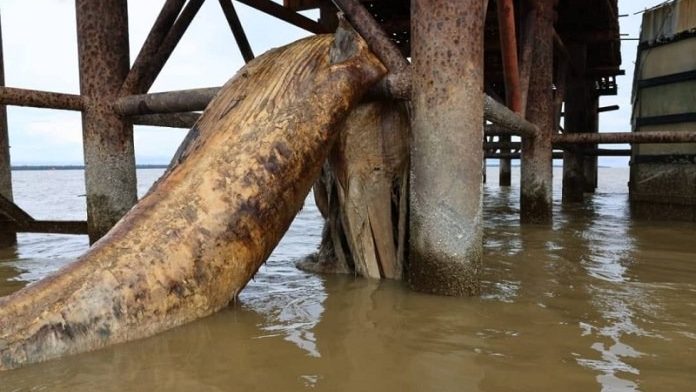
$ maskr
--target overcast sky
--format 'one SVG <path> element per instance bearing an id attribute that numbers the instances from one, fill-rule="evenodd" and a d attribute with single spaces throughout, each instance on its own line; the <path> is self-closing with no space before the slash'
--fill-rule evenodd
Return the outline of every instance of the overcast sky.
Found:
<path id="1" fill-rule="evenodd" d="M 0 0 L 6 86 L 72 93 L 79 93 L 79 89 L 74 0 Z M 210 0 L 204 4 L 150 91 L 160 91 L 221 85 L 244 64 L 217 1 Z M 13 107 L 8 107 L 9 133 L 13 165 L 34 164 L 81 164 L 83 160 L 80 117 L 79 112 Z M 291 42 L 308 34 L 302 30 L 258 12 L 242 4 L 234 2 L 254 52 L 258 55 L 271 48 Z M 600 130 L 605 131 L 630 131 L 630 96 L 637 41 L 622 41 L 623 68 L 627 75 L 618 77 L 619 95 L 615 97 L 603 97 L 600 106 L 619 104 L 622 110 L 600 114 Z M 135 155 L 138 163 L 167 163 L 185 134 L 185 130 L 135 126 Z M 130 0 L 129 4 L 130 56 L 133 61 L 161 7 L 165 0 Z M 629 14 L 621 19 L 621 32 L 633 38 L 638 36 L 642 14 L 633 14 L 662 2 L 658 0 L 619 0 L 620 14 Z M 627 158 L 603 158 L 600 164 L 625 165 Z"/>

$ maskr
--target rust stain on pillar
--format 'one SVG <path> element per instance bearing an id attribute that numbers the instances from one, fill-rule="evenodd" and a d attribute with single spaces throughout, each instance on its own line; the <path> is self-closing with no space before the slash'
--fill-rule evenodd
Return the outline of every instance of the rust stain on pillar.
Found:
<path id="1" fill-rule="evenodd" d="M 420 291 L 446 295 L 474 295 L 479 293 L 482 245 L 482 219 L 481 214 L 483 153 L 480 142 L 483 138 L 483 2 L 479 0 L 413 0 L 411 9 L 412 30 L 411 34 L 413 79 L 412 103 L 413 107 L 413 140 L 411 153 L 410 244 L 408 275 L 411 286 Z"/>
<path id="2" fill-rule="evenodd" d="M 9 147 L 8 127 L 7 118 L 7 111 L 5 105 L 0 105 L 0 194 L 12 202 L 13 198 L 11 175 L 11 167 Z M 0 247 L 7 247 L 16 244 L 16 233 L 0 233 Z M 0 29 L 0 86 L 5 86 L 4 69 L 4 63 L 2 41 L 1 26 Z M 0 215 L 0 224 L 2 224 L 3 217 Z"/>
<path id="3" fill-rule="evenodd" d="M 541 132 L 534 138 L 524 138 L 522 144 L 521 193 L 521 223 L 550 223 L 552 213 L 552 152 L 551 135 L 554 129 L 554 110 L 552 85 L 553 81 L 553 17 L 555 0 L 533 0 L 533 5 L 536 10 L 536 32 L 533 40 L 534 56 L 528 92 L 527 119 L 538 126 Z"/>
<path id="4" fill-rule="evenodd" d="M 137 201 L 135 165 L 132 126 L 113 111 L 112 105 L 129 70 L 129 49 L 127 7 L 127 0 L 76 0 L 76 11 L 81 94 L 85 96 L 85 105 L 82 115 L 88 223 L 90 241 L 94 242 L 106 233 Z"/>
<path id="5" fill-rule="evenodd" d="M 501 48 L 503 63 L 503 70 L 505 81 L 506 102 L 509 108 L 519 114 L 522 114 L 522 97 L 520 83 L 520 76 L 518 62 L 517 46 L 514 5 L 512 0 L 497 0 L 497 12 L 499 24 Z M 499 182 L 501 186 L 511 186 L 511 159 L 500 159 L 500 165 Z M 510 136 L 500 136 L 500 142 L 511 142 Z M 509 153 L 509 151 L 502 151 L 502 153 Z"/>

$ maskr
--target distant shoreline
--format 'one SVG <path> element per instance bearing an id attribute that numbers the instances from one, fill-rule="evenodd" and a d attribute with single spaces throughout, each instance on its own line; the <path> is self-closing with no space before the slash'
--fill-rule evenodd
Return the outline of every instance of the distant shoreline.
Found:
<path id="1" fill-rule="evenodd" d="M 11 169 L 13 171 L 35 171 L 58 170 L 84 170 L 86 166 L 82 165 L 19 165 L 17 166 L 12 166 Z M 142 165 L 136 165 L 136 169 L 165 169 L 169 166 L 165 164 L 146 164 Z"/>

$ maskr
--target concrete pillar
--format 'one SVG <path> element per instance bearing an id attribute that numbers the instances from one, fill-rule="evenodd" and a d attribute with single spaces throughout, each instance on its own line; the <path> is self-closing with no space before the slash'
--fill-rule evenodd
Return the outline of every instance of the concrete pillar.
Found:
<path id="1" fill-rule="evenodd" d="M 528 91 L 527 108 L 527 119 L 538 126 L 541 132 L 538 138 L 523 138 L 522 151 L 521 184 L 521 223 L 550 223 L 552 214 L 552 150 L 551 135 L 554 130 L 554 104 L 552 87 L 553 81 L 553 21 L 555 0 L 533 0 L 532 4 L 536 9 L 536 29 L 533 41 L 534 51 L 532 69 Z"/>
<path id="2" fill-rule="evenodd" d="M 0 194 L 9 200 L 13 200 L 12 184 L 11 177 L 11 169 L 8 132 L 7 115 L 6 105 L 0 105 Z M 0 232 L 0 247 L 9 247 L 16 243 L 16 233 L 6 233 Z M 1 26 L 0 29 L 0 86 L 5 86 L 4 69 L 4 63 L 2 43 Z"/>
<path id="3" fill-rule="evenodd" d="M 581 74 L 573 74 L 568 77 L 567 92 L 565 100 L 565 107 L 564 128 L 566 133 L 586 132 L 590 126 L 588 113 L 592 97 L 592 85 L 585 80 L 584 75 L 587 54 L 586 45 L 568 45 L 568 51 L 571 57 L 570 61 L 574 64 L 573 70 Z M 584 146 L 576 145 L 573 149 L 565 150 L 563 157 L 563 176 L 562 199 L 563 203 L 575 203 L 584 201 L 585 178 L 584 174 L 585 158 L 582 152 Z"/>
<path id="4" fill-rule="evenodd" d="M 76 10 L 80 84 L 81 93 L 86 97 L 86 104 L 82 114 L 88 222 L 90 242 L 94 242 L 106 233 L 137 201 L 135 164 L 132 126 L 113 111 L 112 105 L 129 70 L 129 52 L 127 0 L 76 0 Z"/>
<path id="5" fill-rule="evenodd" d="M 482 178 L 483 152 L 480 144 L 483 139 L 483 0 L 413 0 L 411 10 L 412 29 L 411 34 L 413 78 L 412 105 L 413 109 L 412 128 L 410 220 L 410 244 L 408 276 L 412 287 L 420 291 L 444 295 L 474 295 L 480 292 L 480 280 L 482 245 Z"/>

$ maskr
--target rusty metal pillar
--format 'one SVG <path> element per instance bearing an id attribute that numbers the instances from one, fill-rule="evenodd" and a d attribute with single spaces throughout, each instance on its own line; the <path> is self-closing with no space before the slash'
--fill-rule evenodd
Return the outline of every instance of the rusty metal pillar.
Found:
<path id="1" fill-rule="evenodd" d="M 536 29 L 533 41 L 533 61 L 528 93 L 527 110 L 527 119 L 538 126 L 541 134 L 534 138 L 523 138 L 522 147 L 521 190 L 521 223 L 547 223 L 551 221 L 552 211 L 552 151 L 551 136 L 554 129 L 553 69 L 553 24 L 555 0 L 532 0 L 531 2 L 536 11 Z"/>
<path id="2" fill-rule="evenodd" d="M 13 198 L 11 175 L 11 163 L 10 158 L 7 114 L 6 105 L 0 105 L 0 194 L 12 202 Z M 16 243 L 16 233 L 0 232 L 0 247 L 9 247 Z M 0 29 L 0 86 L 5 86 L 4 69 L 4 63 L 2 41 L 1 26 Z M 0 215 L 0 225 L 3 218 Z"/>
<path id="3" fill-rule="evenodd" d="M 480 144 L 483 139 L 483 0 L 413 0 L 411 8 L 411 34 L 413 78 L 412 105 L 413 105 L 411 167 L 409 280 L 412 287 L 419 291 L 445 295 L 473 295 L 479 293 L 482 246 L 482 178 L 483 152 Z"/>
<path id="4" fill-rule="evenodd" d="M 590 125 L 588 121 L 588 112 L 591 101 L 591 85 L 585 80 L 584 75 L 586 64 L 586 45 L 576 44 L 567 46 L 570 56 L 570 60 L 574 65 L 575 72 L 568 79 L 565 104 L 564 128 L 566 133 L 575 133 L 588 131 Z M 575 203 L 584 201 L 584 189 L 585 185 L 584 168 L 585 158 L 583 154 L 583 147 L 575 145 L 563 151 L 563 168 L 562 199 L 563 203 Z"/>
<path id="5" fill-rule="evenodd" d="M 593 133 L 598 133 L 599 129 L 599 98 L 592 83 L 590 81 L 589 85 L 591 96 L 588 101 L 587 105 L 585 109 L 587 118 L 587 125 L 586 132 Z M 594 193 L 597 187 L 598 181 L 598 156 L 584 156 L 584 181 L 585 179 L 584 190 L 585 193 Z M 585 147 L 588 149 L 597 149 L 598 145 L 591 145 Z"/>
<path id="6" fill-rule="evenodd" d="M 505 84 L 506 99 L 508 107 L 516 113 L 524 115 L 522 112 L 522 100 L 517 45 L 515 15 L 514 5 L 512 0 L 497 0 L 497 13 L 498 17 Z M 499 179 L 500 186 L 511 186 L 511 159 L 502 159 L 498 162 L 500 166 Z M 500 136 L 500 142 L 511 142 L 511 136 Z M 509 150 L 501 150 L 501 153 L 509 153 Z"/>
<path id="7" fill-rule="evenodd" d="M 114 112 L 112 105 L 129 70 L 129 50 L 127 0 L 76 0 L 76 9 L 80 86 L 81 92 L 86 101 L 82 116 L 88 222 L 90 242 L 94 242 L 104 235 L 137 201 L 135 164 L 132 126 Z"/>

